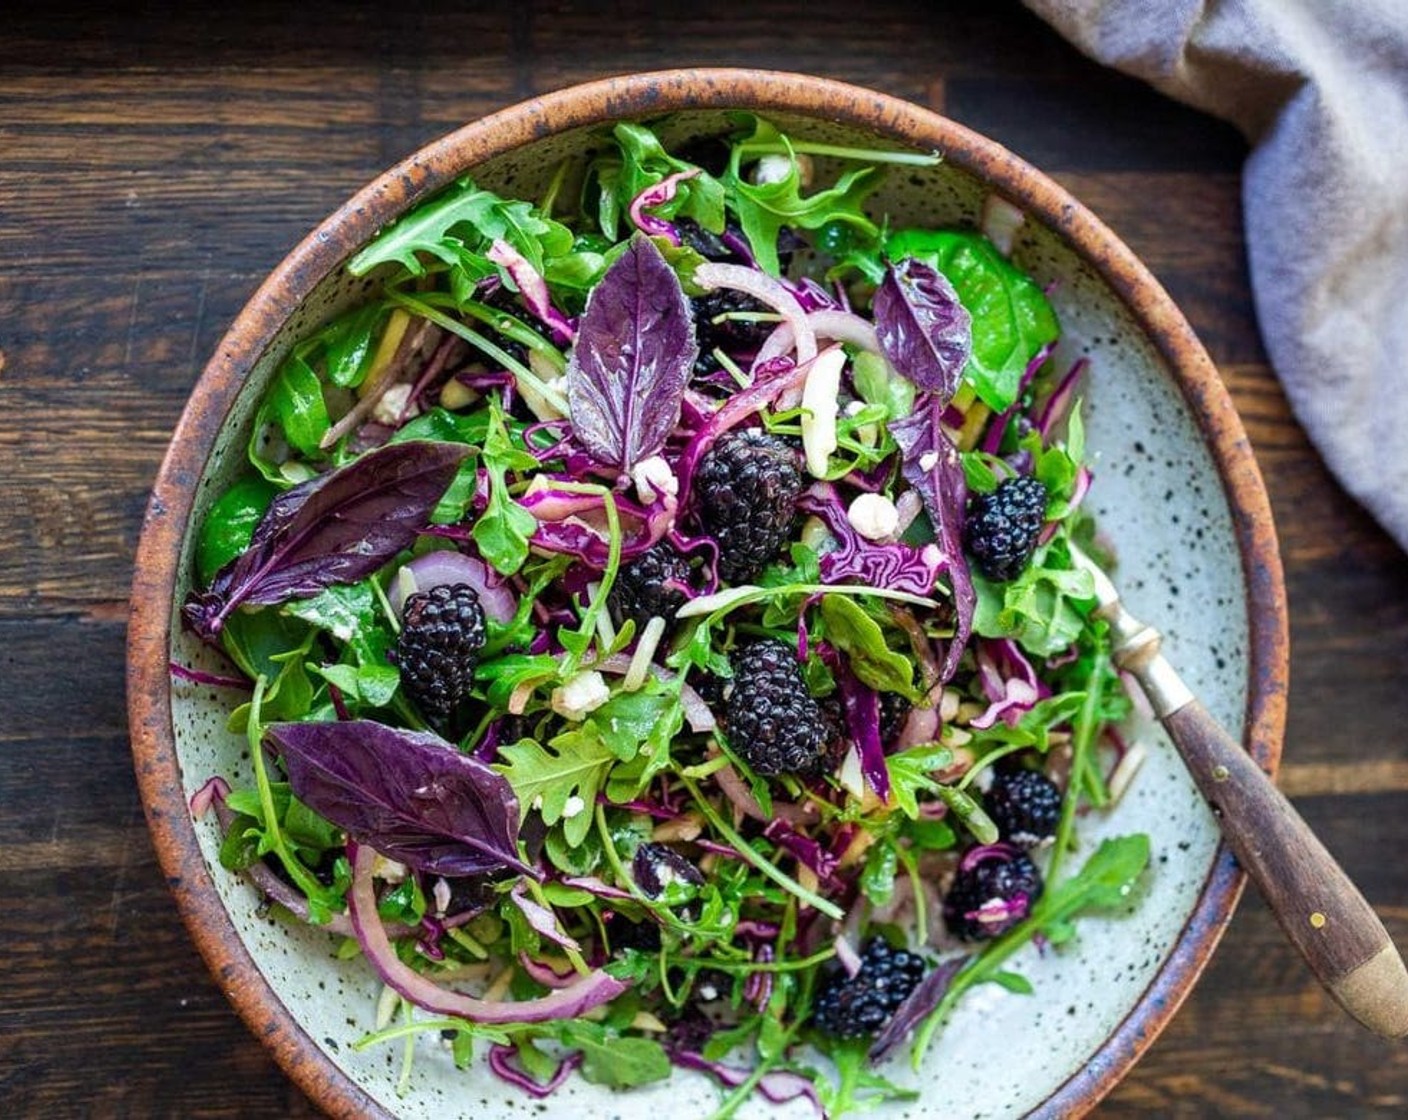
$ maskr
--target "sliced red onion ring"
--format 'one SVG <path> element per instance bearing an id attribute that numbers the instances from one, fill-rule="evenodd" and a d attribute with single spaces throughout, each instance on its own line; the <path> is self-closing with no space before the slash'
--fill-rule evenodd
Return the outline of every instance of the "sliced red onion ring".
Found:
<path id="1" fill-rule="evenodd" d="M 818 310 L 805 315 L 817 339 L 826 339 L 849 344 L 874 353 L 881 353 L 875 327 L 857 314 L 839 310 Z M 791 322 L 783 321 L 764 341 L 753 361 L 755 367 L 764 362 L 788 353 L 794 346 L 796 335 Z"/>
<path id="2" fill-rule="evenodd" d="M 518 958 L 520 965 L 526 974 L 537 983 L 552 989 L 560 989 L 569 985 L 578 974 L 572 968 L 560 974 L 544 963 L 535 960 L 523 951 L 519 951 Z"/>
<path id="3" fill-rule="evenodd" d="M 1066 416 L 1074 399 L 1077 387 L 1081 377 L 1089 365 L 1089 359 L 1081 356 L 1072 366 L 1059 383 L 1043 407 L 1036 423 L 1044 441 L 1050 441 L 1051 432 Z"/>
<path id="4" fill-rule="evenodd" d="M 251 691 L 252 684 L 246 679 L 211 673 L 198 669 L 185 666 L 175 661 L 170 661 L 168 667 L 172 677 L 192 683 L 245 691 Z"/>
<path id="5" fill-rule="evenodd" d="M 517 611 L 517 600 L 507 582 L 480 560 L 451 549 L 441 549 L 424 554 L 409 562 L 400 571 L 410 573 L 415 587 L 407 587 L 401 579 L 394 580 L 391 585 L 393 604 L 399 612 L 403 610 L 405 599 L 415 591 L 423 591 L 440 585 L 465 584 L 474 589 L 487 616 L 501 623 L 511 622 Z"/>
<path id="6" fill-rule="evenodd" d="M 333 914 L 323 923 L 313 923 L 306 897 L 274 873 L 263 860 L 257 860 L 243 871 L 253 885 L 270 901 L 282 907 L 304 922 L 315 928 L 347 937 L 355 936 L 351 918 L 346 914 Z M 233 823 L 235 814 L 225 803 L 224 797 L 229 791 L 229 786 L 222 778 L 216 777 L 207 782 L 191 801 L 194 813 L 196 797 L 210 792 L 202 810 L 213 806 L 222 830 L 227 832 Z M 397 923 L 384 926 L 388 937 L 402 938 L 417 932 L 419 928 Z"/>
<path id="7" fill-rule="evenodd" d="M 846 936 L 838 935 L 834 942 L 837 960 L 841 963 L 848 977 L 854 978 L 863 966 L 861 958 Z"/>
<path id="8" fill-rule="evenodd" d="M 771 815 L 766 814 L 734 767 L 730 763 L 714 772 L 713 776 L 720 790 L 732 805 L 747 816 L 765 823 L 777 819 L 793 825 L 807 823 L 815 820 L 815 811 L 808 803 L 798 804 L 774 801 Z"/>
<path id="9" fill-rule="evenodd" d="M 217 802 L 222 802 L 230 791 L 230 786 L 223 777 L 217 775 L 207 780 L 190 798 L 189 807 L 193 818 L 198 820 Z"/>
<path id="10" fill-rule="evenodd" d="M 370 847 L 349 843 L 348 850 L 352 858 L 353 880 L 347 897 L 353 929 L 363 952 L 383 982 L 416 1005 L 435 1014 L 454 1016 L 481 1023 L 525 1023 L 576 1017 L 619 996 L 629 985 L 598 969 L 567 986 L 537 999 L 518 1002 L 479 999 L 441 987 L 400 961 L 377 912 L 371 872 L 376 853 Z"/>

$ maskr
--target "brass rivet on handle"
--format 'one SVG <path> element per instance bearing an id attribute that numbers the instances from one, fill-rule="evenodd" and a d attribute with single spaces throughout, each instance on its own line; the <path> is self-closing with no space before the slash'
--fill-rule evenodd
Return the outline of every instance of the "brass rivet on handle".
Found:
<path id="1" fill-rule="evenodd" d="M 1327 924 L 1327 917 L 1322 913 L 1317 911 L 1310 914 L 1309 919 L 1310 925 L 1316 929 L 1321 929 Z"/>

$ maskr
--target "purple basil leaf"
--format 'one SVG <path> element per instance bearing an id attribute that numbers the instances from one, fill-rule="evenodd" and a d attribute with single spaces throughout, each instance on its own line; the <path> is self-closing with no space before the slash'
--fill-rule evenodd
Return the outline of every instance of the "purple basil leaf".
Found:
<path id="1" fill-rule="evenodd" d="M 873 298 L 873 315 L 881 349 L 897 371 L 916 385 L 936 394 L 946 404 L 957 390 L 962 372 L 972 350 L 971 318 L 948 279 L 931 266 L 914 258 L 892 263 Z"/>
<path id="2" fill-rule="evenodd" d="M 872 1063 L 879 1062 L 912 1031 L 915 1026 L 937 1008 L 957 974 L 968 961 L 968 957 L 964 956 L 940 963 L 921 981 L 901 1004 L 869 1049 L 868 1056 Z"/>
<path id="3" fill-rule="evenodd" d="M 519 806 L 507 779 L 433 734 L 395 729 L 372 721 L 272 723 L 264 733 L 281 760 L 295 796 L 364 845 L 417 870 L 454 877 L 480 874 L 509 868 L 530 871 L 519 859 L 517 848 Z"/>
<path id="4" fill-rule="evenodd" d="M 637 235 L 592 291 L 578 327 L 577 338 L 566 373 L 568 401 L 575 435 L 597 462 L 626 472 L 641 460 L 656 454 L 679 419 L 686 382 L 698 351 L 689 305 L 677 276 L 648 237 Z"/>
<path id="5" fill-rule="evenodd" d="M 956 632 L 947 647 L 941 671 L 942 682 L 950 679 L 971 633 L 976 597 L 962 544 L 967 495 L 966 481 L 958 452 L 941 427 L 942 399 L 935 397 L 919 407 L 913 415 L 888 426 L 901 451 L 901 470 L 905 479 L 920 495 L 937 532 L 947 563 L 953 590 L 956 615 Z"/>
<path id="6" fill-rule="evenodd" d="M 182 614 L 198 635 L 208 639 L 217 635 L 229 613 L 242 604 L 266 605 L 315 595 L 330 585 L 352 583 L 368 577 L 413 543 L 470 450 L 467 446 L 409 440 L 370 452 L 348 465 L 286 491 L 273 501 L 254 533 L 248 549 L 218 572 L 207 591 L 189 595 Z"/>

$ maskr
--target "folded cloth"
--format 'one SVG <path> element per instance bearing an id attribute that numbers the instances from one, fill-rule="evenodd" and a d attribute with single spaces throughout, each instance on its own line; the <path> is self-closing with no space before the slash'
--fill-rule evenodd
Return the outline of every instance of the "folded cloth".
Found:
<path id="1" fill-rule="evenodd" d="M 1094 59 L 1147 81 L 1166 94 L 1235 123 L 1255 146 L 1244 169 L 1243 203 L 1252 287 L 1264 344 L 1298 418 L 1340 482 L 1373 513 L 1404 548 L 1408 548 L 1408 0 L 1025 0 L 1028 6 Z"/>

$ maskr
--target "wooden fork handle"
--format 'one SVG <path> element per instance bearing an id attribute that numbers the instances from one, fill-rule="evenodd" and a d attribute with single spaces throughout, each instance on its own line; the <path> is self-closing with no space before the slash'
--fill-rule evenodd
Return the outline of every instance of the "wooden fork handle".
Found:
<path id="1" fill-rule="evenodd" d="M 1219 818 L 1225 837 L 1282 927 L 1323 985 L 1343 1008 L 1370 1030 L 1389 1038 L 1408 1036 L 1408 969 L 1376 913 L 1296 810 L 1243 748 L 1194 698 L 1161 718 L 1199 787 Z"/>

